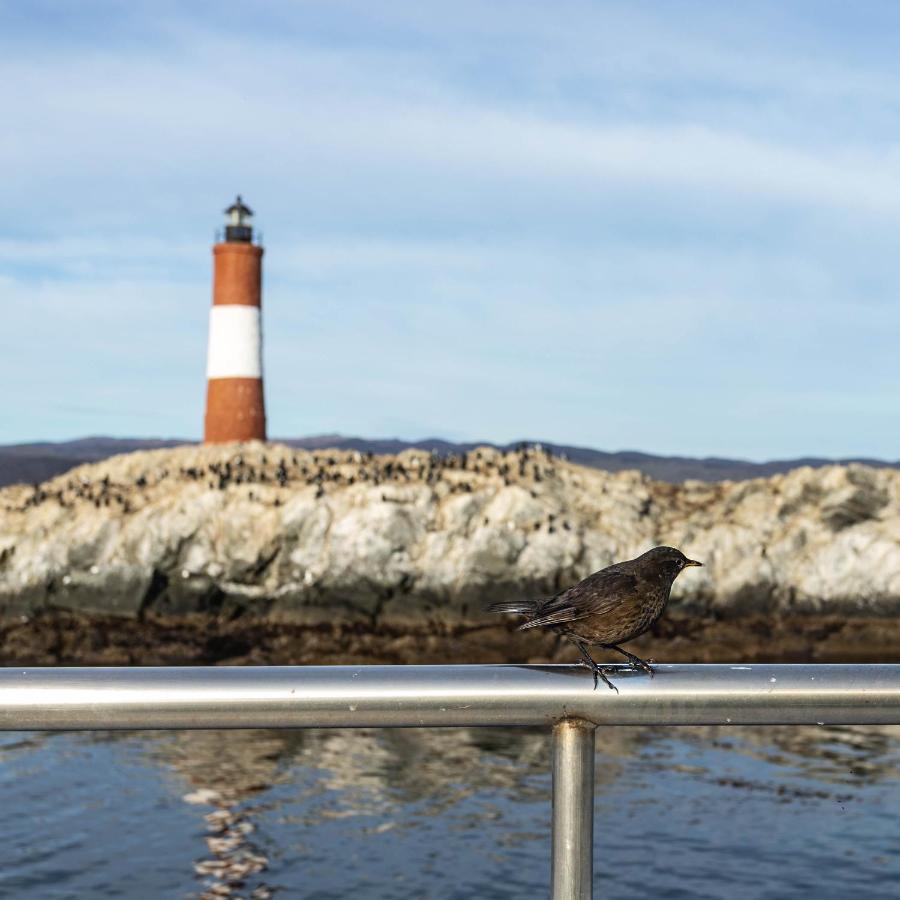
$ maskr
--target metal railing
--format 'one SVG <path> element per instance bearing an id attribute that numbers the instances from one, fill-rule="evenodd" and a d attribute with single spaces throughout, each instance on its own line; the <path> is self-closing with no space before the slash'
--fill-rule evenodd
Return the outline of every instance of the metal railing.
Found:
<path id="1" fill-rule="evenodd" d="M 900 665 L 746 665 L 658 665 L 655 678 L 620 667 L 613 678 L 618 694 L 601 684 L 595 691 L 591 674 L 582 666 L 469 665 L 463 666 L 66 668 L 0 668 L 0 730 L 425 727 L 448 726 L 547 726 L 553 733 L 552 891 L 554 899 L 591 897 L 592 864 L 594 745 L 596 727 L 610 725 L 900 724 Z"/>

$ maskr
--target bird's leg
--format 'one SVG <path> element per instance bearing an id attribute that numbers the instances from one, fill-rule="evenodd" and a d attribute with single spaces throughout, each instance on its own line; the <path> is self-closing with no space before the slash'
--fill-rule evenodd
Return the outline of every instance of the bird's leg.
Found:
<path id="1" fill-rule="evenodd" d="M 594 682 L 594 689 L 596 690 L 598 686 L 598 679 L 602 679 L 609 688 L 619 693 L 618 689 L 606 676 L 606 671 L 594 661 L 589 652 L 585 643 L 573 637 L 568 636 L 570 640 L 577 648 L 585 665 L 587 665 L 593 674 Z"/>
<path id="2" fill-rule="evenodd" d="M 629 662 L 633 668 L 640 669 L 647 673 L 652 677 L 655 671 L 649 663 L 630 653 L 617 645 L 609 644 L 601 645 L 606 649 L 613 650 L 623 655 Z"/>

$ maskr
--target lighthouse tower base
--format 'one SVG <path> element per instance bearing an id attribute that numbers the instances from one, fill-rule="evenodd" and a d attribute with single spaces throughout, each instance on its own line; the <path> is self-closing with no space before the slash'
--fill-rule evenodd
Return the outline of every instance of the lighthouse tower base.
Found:
<path id="1" fill-rule="evenodd" d="M 266 425 L 263 394 L 263 384 L 261 378 L 210 378 L 207 383 L 206 412 L 204 423 L 204 442 L 209 443 L 220 443 L 266 439 Z"/>

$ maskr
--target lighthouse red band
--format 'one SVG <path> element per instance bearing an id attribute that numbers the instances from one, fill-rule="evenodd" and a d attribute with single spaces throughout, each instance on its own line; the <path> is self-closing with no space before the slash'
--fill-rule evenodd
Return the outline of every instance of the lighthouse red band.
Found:
<path id="1" fill-rule="evenodd" d="M 225 239 L 214 246 L 213 304 L 210 315 L 207 367 L 207 389 L 204 442 L 217 443 L 266 439 L 266 428 L 262 374 L 261 267 L 263 248 L 254 242 L 250 220 L 252 212 L 238 196 L 234 204 L 225 211 L 228 221 L 225 230 Z"/>

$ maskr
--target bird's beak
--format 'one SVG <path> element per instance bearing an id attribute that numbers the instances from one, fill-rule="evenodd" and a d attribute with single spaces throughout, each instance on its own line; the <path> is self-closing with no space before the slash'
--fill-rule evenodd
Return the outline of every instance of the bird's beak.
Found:
<path id="1" fill-rule="evenodd" d="M 703 563 L 695 560 L 688 559 L 685 563 L 685 567 L 696 566 L 703 566 Z"/>

